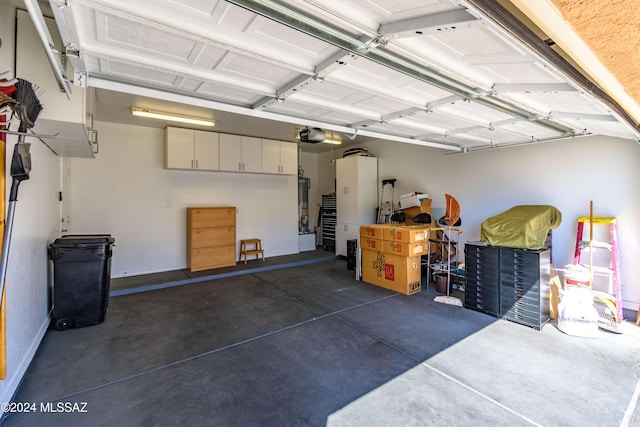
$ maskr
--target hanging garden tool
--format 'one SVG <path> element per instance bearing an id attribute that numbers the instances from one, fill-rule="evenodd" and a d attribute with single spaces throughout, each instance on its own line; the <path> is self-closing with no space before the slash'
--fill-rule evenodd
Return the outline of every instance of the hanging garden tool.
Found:
<path id="1" fill-rule="evenodd" d="M 23 79 L 19 79 L 15 85 L 15 100 L 18 102 L 12 106 L 15 115 L 20 120 L 18 142 L 14 147 L 10 171 L 12 179 L 9 201 L 2 248 L 2 256 L 0 262 L 0 296 L 4 290 L 7 267 L 11 235 L 19 186 L 22 181 L 29 179 L 31 168 L 30 144 L 24 142 L 27 130 L 33 127 L 36 119 L 42 110 L 42 106 L 39 101 L 31 83 Z"/>
<path id="2" fill-rule="evenodd" d="M 5 151 L 6 135 L 3 131 L 9 128 L 9 110 L 13 108 L 17 103 L 14 97 L 16 89 L 15 84 L 17 80 L 4 78 L 9 76 L 8 72 L 2 72 L 0 82 L 0 178 L 0 188 L 6 188 L 5 180 L 6 172 L 6 160 Z M 6 309 L 5 305 L 6 297 L 6 292 L 4 288 L 0 294 L 0 379 L 5 380 L 7 372 L 6 347 Z M 5 202 L 4 197 L 0 201 L 0 212 L 4 220 Z M 3 221 L 0 225 L 0 240 L 4 235 L 5 225 Z"/>

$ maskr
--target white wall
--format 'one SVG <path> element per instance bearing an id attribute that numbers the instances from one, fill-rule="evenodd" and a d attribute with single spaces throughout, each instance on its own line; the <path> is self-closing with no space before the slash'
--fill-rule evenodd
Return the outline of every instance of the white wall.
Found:
<path id="1" fill-rule="evenodd" d="M 640 188 L 640 145 L 633 141 L 597 136 L 512 148 L 462 154 L 445 155 L 442 151 L 415 145 L 377 141 L 361 145 L 379 159 L 379 179 L 396 178 L 396 203 L 400 194 L 418 190 L 428 193 L 433 200 L 433 207 L 445 208 L 445 193 L 451 194 L 460 202 L 462 215 L 462 242 L 479 240 L 481 222 L 516 205 L 533 204 L 552 205 L 559 209 L 564 217 L 561 225 L 553 231 L 553 260 L 560 267 L 572 263 L 576 237 L 577 217 L 589 215 L 589 202 L 594 201 L 594 216 L 617 217 L 621 280 L 625 308 L 637 309 L 640 299 L 640 265 L 637 261 L 640 257 L 640 200 L 638 196 Z M 336 174 L 327 154 L 320 160 L 320 173 L 325 175 L 323 182 L 327 185 Z M 607 229 L 602 237 L 608 238 Z"/>
<path id="2" fill-rule="evenodd" d="M 100 143 L 100 151 L 95 159 L 69 158 L 70 182 L 70 211 L 69 234 L 98 233 L 110 234 L 116 238 L 112 261 L 112 277 L 117 277 L 186 268 L 186 208 L 190 206 L 237 206 L 237 240 L 248 238 L 261 238 L 266 257 L 298 252 L 297 230 L 298 226 L 297 176 L 170 170 L 164 169 L 164 129 L 96 122 Z"/>
<path id="3" fill-rule="evenodd" d="M 59 208 L 58 193 L 60 186 L 60 163 L 50 150 L 38 141 L 28 139 L 31 144 L 32 169 L 29 180 L 22 182 L 15 207 L 15 214 L 6 279 L 6 327 L 7 373 L 6 379 L 0 381 L 0 402 L 10 401 L 22 378 L 49 324 L 50 296 L 50 264 L 47 253 L 47 247 L 59 234 Z M 14 6 L 21 6 L 23 2 L 7 1 L 0 4 L 0 37 L 3 42 L 0 51 L 0 71 L 13 71 L 13 51 L 15 24 Z M 18 139 L 14 136 L 8 136 L 6 147 L 7 188 L 5 197 L 8 201 L 10 184 L 9 169 L 14 144 Z"/>

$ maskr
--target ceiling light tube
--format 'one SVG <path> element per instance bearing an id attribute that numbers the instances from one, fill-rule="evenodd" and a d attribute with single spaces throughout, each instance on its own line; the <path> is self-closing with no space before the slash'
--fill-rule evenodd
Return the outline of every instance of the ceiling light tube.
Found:
<path id="1" fill-rule="evenodd" d="M 341 145 L 342 143 L 341 139 L 337 138 L 328 137 L 323 141 L 321 142 L 334 145 Z"/>
<path id="2" fill-rule="evenodd" d="M 130 106 L 132 116 L 143 117 L 178 122 L 196 125 L 212 127 L 216 125 L 214 120 L 171 113 L 157 111 Z"/>

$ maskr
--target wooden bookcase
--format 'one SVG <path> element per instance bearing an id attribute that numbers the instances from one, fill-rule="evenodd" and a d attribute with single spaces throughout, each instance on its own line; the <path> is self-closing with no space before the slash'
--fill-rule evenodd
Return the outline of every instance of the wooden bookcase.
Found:
<path id="1" fill-rule="evenodd" d="M 187 209 L 187 266 L 192 272 L 196 271 L 236 265 L 236 207 L 192 207 Z"/>

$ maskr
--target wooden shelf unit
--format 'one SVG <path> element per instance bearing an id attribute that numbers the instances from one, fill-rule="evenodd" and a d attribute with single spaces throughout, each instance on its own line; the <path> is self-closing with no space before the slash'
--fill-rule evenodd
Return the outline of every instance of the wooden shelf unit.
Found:
<path id="1" fill-rule="evenodd" d="M 236 207 L 192 207 L 187 209 L 187 267 L 191 272 L 236 265 Z"/>

